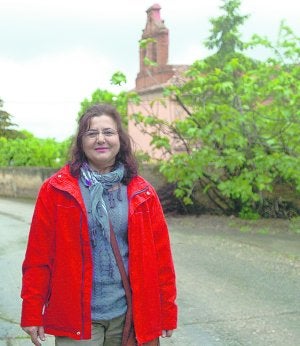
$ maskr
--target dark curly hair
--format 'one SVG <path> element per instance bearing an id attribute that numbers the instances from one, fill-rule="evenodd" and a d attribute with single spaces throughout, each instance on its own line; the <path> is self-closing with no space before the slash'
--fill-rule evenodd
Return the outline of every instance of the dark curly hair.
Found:
<path id="1" fill-rule="evenodd" d="M 116 163 L 123 163 L 125 168 L 125 173 L 122 181 L 124 184 L 128 184 L 132 177 L 137 176 L 137 162 L 133 152 L 132 145 L 130 137 L 123 127 L 120 115 L 114 107 L 108 104 L 96 104 L 89 107 L 81 117 L 79 120 L 77 133 L 73 140 L 70 155 L 70 171 L 73 176 L 78 177 L 80 173 L 80 169 L 83 163 L 87 161 L 87 159 L 83 150 L 83 145 L 82 140 L 84 133 L 89 129 L 91 118 L 104 115 L 111 117 L 116 123 L 120 142 L 120 150 L 116 157 Z"/>

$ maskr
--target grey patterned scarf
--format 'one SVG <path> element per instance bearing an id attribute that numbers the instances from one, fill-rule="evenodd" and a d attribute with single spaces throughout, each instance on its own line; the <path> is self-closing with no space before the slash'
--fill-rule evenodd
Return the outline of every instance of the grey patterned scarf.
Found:
<path id="1" fill-rule="evenodd" d="M 99 225 L 105 236 L 110 240 L 110 233 L 109 218 L 107 209 L 103 197 L 103 193 L 109 193 L 109 189 L 110 189 L 117 184 L 120 183 L 123 178 L 124 174 L 124 165 L 120 163 L 114 171 L 108 173 L 102 174 L 92 171 L 88 164 L 84 162 L 81 168 L 81 179 L 85 186 L 89 187 L 91 202 L 91 208 L 92 216 Z"/>

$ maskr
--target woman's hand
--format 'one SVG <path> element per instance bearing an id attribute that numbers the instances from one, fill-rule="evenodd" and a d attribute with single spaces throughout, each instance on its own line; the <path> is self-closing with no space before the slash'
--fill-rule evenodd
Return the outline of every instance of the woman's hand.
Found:
<path id="1" fill-rule="evenodd" d="M 162 338 L 168 337 L 171 337 L 173 333 L 173 330 L 162 330 L 162 336 L 161 334 Z"/>
<path id="2" fill-rule="evenodd" d="M 41 346 L 41 344 L 38 339 L 42 340 L 40 341 L 45 341 L 45 337 L 44 328 L 43 326 L 32 326 L 28 327 L 24 327 L 22 328 L 26 333 L 30 335 L 32 343 L 37 346 Z"/>

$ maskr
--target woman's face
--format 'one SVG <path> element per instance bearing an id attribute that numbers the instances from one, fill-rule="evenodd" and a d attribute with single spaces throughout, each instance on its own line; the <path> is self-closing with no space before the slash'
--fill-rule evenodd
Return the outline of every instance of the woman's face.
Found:
<path id="1" fill-rule="evenodd" d="M 119 136 L 117 130 L 117 125 L 113 119 L 110 116 L 104 115 L 92 117 L 90 123 L 90 127 L 83 136 L 82 140 L 83 146 L 83 150 L 87 158 L 89 164 L 91 168 L 100 172 L 101 173 L 108 173 L 111 169 L 115 162 L 116 157 L 120 149 L 120 143 Z"/>

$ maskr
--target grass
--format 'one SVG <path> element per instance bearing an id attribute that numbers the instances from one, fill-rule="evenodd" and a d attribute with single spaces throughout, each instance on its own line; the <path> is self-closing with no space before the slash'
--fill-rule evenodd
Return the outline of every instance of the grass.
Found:
<path id="1" fill-rule="evenodd" d="M 300 234 L 300 217 L 295 217 L 291 219 L 290 218 L 289 225 L 289 230 L 297 234 Z"/>
<path id="2" fill-rule="evenodd" d="M 237 229 L 239 231 L 243 233 L 251 233 L 256 234 L 267 235 L 272 233 L 272 225 L 270 225 L 271 219 L 265 219 L 267 220 L 262 219 L 254 220 L 246 220 L 241 218 L 237 218 L 229 221 L 228 226 L 231 228 Z M 300 217 L 299 219 L 299 227 L 300 225 Z"/>

